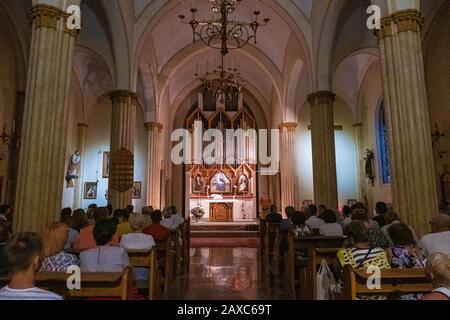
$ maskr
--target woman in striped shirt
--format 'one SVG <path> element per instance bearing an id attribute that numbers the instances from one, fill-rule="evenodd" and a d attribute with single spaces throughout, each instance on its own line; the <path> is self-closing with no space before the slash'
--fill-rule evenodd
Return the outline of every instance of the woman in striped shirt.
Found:
<path id="1" fill-rule="evenodd" d="M 354 269 L 366 268 L 370 266 L 373 266 L 381 268 L 390 268 L 388 257 L 384 249 L 380 248 L 371 248 L 369 236 L 369 230 L 365 224 L 355 220 L 346 227 L 346 232 L 351 247 L 340 250 L 337 255 L 342 267 L 345 265 L 351 265 Z"/>

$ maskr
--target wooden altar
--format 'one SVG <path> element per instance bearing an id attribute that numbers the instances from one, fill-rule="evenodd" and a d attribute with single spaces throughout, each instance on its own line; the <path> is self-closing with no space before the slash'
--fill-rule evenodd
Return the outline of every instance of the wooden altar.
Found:
<path id="1" fill-rule="evenodd" d="M 217 203 L 210 203 L 210 222 L 233 222 L 233 210 L 234 204 L 232 203 L 224 203 L 221 202 Z"/>

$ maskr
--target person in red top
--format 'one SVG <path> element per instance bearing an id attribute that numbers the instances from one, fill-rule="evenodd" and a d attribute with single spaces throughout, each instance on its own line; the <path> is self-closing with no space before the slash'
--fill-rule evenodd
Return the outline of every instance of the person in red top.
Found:
<path id="1" fill-rule="evenodd" d="M 94 236 L 93 229 L 94 231 L 94 225 L 90 225 L 80 230 L 80 233 L 75 242 L 74 249 L 75 251 L 80 252 L 91 249 L 96 248 L 97 246 Z M 99 207 L 95 209 L 94 214 L 95 224 L 109 217 L 109 212 L 108 208 Z M 119 237 L 115 234 L 111 242 L 108 243 L 108 245 L 113 246 L 119 246 Z"/>
<path id="2" fill-rule="evenodd" d="M 151 215 L 152 225 L 151 225 L 147 227 L 143 230 L 143 233 L 150 235 L 157 241 L 162 241 L 167 239 L 169 235 L 170 231 L 166 228 L 161 225 L 160 223 L 162 220 L 162 213 L 160 210 L 156 210 L 151 213 Z"/>

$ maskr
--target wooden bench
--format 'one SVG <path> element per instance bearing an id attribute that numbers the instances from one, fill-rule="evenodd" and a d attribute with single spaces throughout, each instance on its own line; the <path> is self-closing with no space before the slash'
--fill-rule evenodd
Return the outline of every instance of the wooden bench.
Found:
<path id="1" fill-rule="evenodd" d="M 264 261 L 266 265 L 270 266 L 274 274 L 277 275 L 279 274 L 280 249 L 279 244 L 279 231 L 280 223 L 267 223 L 267 229 L 265 233 L 264 246 Z"/>
<path id="2" fill-rule="evenodd" d="M 311 260 L 311 265 L 314 270 L 318 270 L 321 264 L 324 259 L 328 265 L 333 267 L 329 269 L 333 269 L 334 266 L 339 265 L 339 260 L 336 254 L 343 248 L 341 247 L 337 248 L 309 248 L 310 252 L 308 254 Z M 314 285 L 312 288 L 313 292 L 312 294 L 315 300 L 317 295 L 317 282 L 314 274 Z"/>
<path id="3" fill-rule="evenodd" d="M 183 273 L 187 273 L 189 269 L 190 253 L 190 222 L 188 219 L 182 227 L 182 232 L 181 237 L 182 235 L 182 271 Z"/>
<path id="4" fill-rule="evenodd" d="M 157 289 L 162 287 L 161 282 L 161 278 L 159 270 L 157 264 L 157 250 L 158 249 L 154 248 L 150 250 L 127 250 L 129 257 L 131 266 L 134 268 L 149 268 L 149 282 L 148 286 L 149 290 L 149 300 L 156 300 L 159 296 L 159 289 Z"/>
<path id="5" fill-rule="evenodd" d="M 264 248 L 265 250 L 265 238 L 267 230 L 267 221 L 265 220 L 260 220 L 259 223 L 259 230 L 260 244 L 260 248 L 261 256 L 264 257 L 265 255 Z"/>
<path id="6" fill-rule="evenodd" d="M 126 267 L 122 273 L 81 273 L 81 290 L 69 290 L 67 287 L 67 281 L 71 274 L 60 272 L 44 272 L 36 274 L 35 282 L 36 286 L 59 294 L 66 298 L 93 298 L 91 297 L 105 298 L 120 297 L 121 300 L 131 300 L 134 280 L 133 279 L 133 271 L 131 267 Z M 0 284 L 3 286 L 9 283 L 9 276 L 0 277 Z"/>
<path id="7" fill-rule="evenodd" d="M 314 259 L 313 250 L 320 248 L 338 248 L 342 247 L 345 241 L 346 237 L 334 237 L 314 236 L 295 239 L 293 234 L 291 232 L 288 237 L 288 248 L 286 258 L 287 285 L 294 298 L 297 298 L 296 272 L 299 271 L 298 283 L 300 288 L 300 296 L 302 299 L 315 300 L 317 263 Z M 303 251 L 307 253 L 307 258 L 300 261 L 296 260 L 295 253 L 298 251 Z"/>
<path id="8" fill-rule="evenodd" d="M 366 269 L 356 270 L 352 267 L 348 265 L 344 267 L 344 290 L 343 299 L 348 300 L 356 300 L 358 295 L 382 295 L 397 294 L 430 293 L 433 289 L 432 285 L 426 276 L 425 269 L 381 269 L 381 285 L 379 289 L 369 289 L 367 285 L 367 281 L 373 274 L 369 274 Z"/>
<path id="9" fill-rule="evenodd" d="M 173 255 L 171 247 L 171 243 L 170 238 L 163 241 L 155 241 L 158 260 L 158 268 L 160 272 L 162 279 L 162 290 L 166 294 L 172 285 L 173 281 Z M 158 296 L 159 296 L 159 291 L 157 292 Z"/>

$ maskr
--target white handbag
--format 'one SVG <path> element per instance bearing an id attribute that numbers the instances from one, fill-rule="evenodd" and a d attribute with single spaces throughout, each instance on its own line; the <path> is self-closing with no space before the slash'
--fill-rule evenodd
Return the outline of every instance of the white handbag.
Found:
<path id="1" fill-rule="evenodd" d="M 330 300 L 330 290 L 336 283 L 336 281 L 334 275 L 331 271 L 325 259 L 321 261 L 321 265 L 317 273 L 317 278 L 316 284 L 317 286 L 316 291 L 317 293 L 316 300 Z"/>

